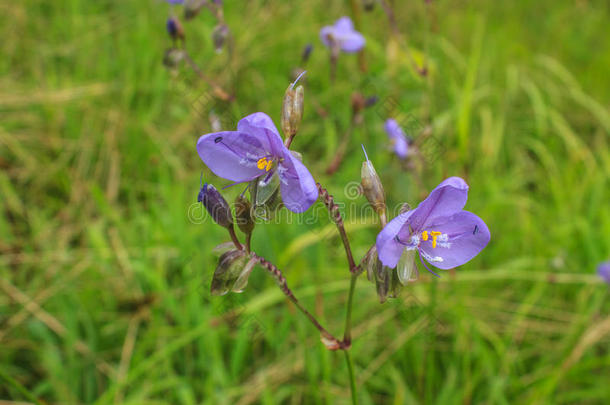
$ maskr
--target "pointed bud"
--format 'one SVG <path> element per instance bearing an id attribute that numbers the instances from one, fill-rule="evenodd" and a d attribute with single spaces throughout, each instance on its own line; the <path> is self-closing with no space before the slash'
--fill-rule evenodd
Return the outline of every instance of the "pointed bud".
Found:
<path id="1" fill-rule="evenodd" d="M 224 295 L 232 290 L 232 289 L 239 277 L 246 264 L 247 254 L 244 250 L 232 250 L 223 254 L 219 259 L 219 261 L 214 273 L 211 285 L 211 295 Z"/>
<path id="2" fill-rule="evenodd" d="M 293 137 L 297 132 L 302 119 L 304 107 L 304 89 L 302 85 L 297 86 L 295 90 L 295 83 L 307 72 L 303 71 L 295 81 L 286 90 L 282 106 L 281 121 L 281 128 L 286 137 L 287 141 Z"/>
<path id="3" fill-rule="evenodd" d="M 383 186 L 380 179 L 375 170 L 373 165 L 368 158 L 365 150 L 365 155 L 366 159 L 363 163 L 361 170 L 361 178 L 363 193 L 371 205 L 380 217 L 382 222 L 385 223 L 386 219 L 386 215 L 385 196 Z"/>
<path id="4" fill-rule="evenodd" d="M 177 18 L 173 17 L 169 17 L 167 21 L 166 26 L 168 33 L 173 40 L 175 40 L 179 39 L 184 40 L 185 38 L 184 34 L 184 30 L 180 22 Z"/>
<path id="5" fill-rule="evenodd" d="M 184 6 L 184 16 L 185 20 L 188 20 L 193 18 L 197 16 L 206 2 L 206 0 L 187 0 L 187 1 Z"/>
<path id="6" fill-rule="evenodd" d="M 214 221 L 221 226 L 228 228 L 231 228 L 233 224 L 233 220 L 230 208 L 224 197 L 220 193 L 213 185 L 205 183 L 201 189 L 198 196 L 198 202 L 202 203 Z"/>
<path id="7" fill-rule="evenodd" d="M 251 205 L 249 200 L 243 195 L 239 195 L 235 202 L 235 212 L 236 222 L 240 230 L 245 234 L 249 234 L 253 231 L 255 224 L 251 214 Z"/>
<path id="8" fill-rule="evenodd" d="M 214 45 L 216 53 L 221 53 L 223 48 L 227 38 L 228 38 L 230 32 L 228 26 L 225 24 L 218 24 L 214 29 L 212 33 L 212 38 Z"/>

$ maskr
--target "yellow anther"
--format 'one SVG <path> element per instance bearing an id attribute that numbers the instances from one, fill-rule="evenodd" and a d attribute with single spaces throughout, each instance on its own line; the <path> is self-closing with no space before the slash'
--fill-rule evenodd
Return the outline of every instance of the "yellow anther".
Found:
<path id="1" fill-rule="evenodd" d="M 432 248 L 436 248 L 437 241 L 437 237 L 441 235 L 443 233 L 436 231 L 431 231 L 430 234 L 431 234 L 433 238 L 432 243 Z"/>
<path id="2" fill-rule="evenodd" d="M 428 239 L 428 233 L 429 232 L 426 231 L 422 232 L 422 239 L 423 241 L 427 241 Z"/>
<path id="3" fill-rule="evenodd" d="M 257 168 L 259 168 L 261 170 L 270 171 L 273 166 L 273 161 L 271 160 L 269 160 L 265 157 L 261 158 L 257 161 Z"/>

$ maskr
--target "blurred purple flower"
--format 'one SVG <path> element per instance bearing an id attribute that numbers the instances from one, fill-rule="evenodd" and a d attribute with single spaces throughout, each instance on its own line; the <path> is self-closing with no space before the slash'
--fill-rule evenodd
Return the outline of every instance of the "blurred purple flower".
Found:
<path id="1" fill-rule="evenodd" d="M 387 119 L 385 123 L 385 130 L 389 138 L 392 145 L 394 151 L 399 158 L 403 159 L 407 157 L 409 150 L 409 144 L 406 135 L 402 129 L 394 119 Z"/>
<path id="2" fill-rule="evenodd" d="M 609 284 L 610 284 L 610 261 L 606 261 L 599 264 L 598 269 L 597 267 L 597 272 L 600 278 L 605 282 Z"/>
<path id="3" fill-rule="evenodd" d="M 325 26 L 320 31 L 320 39 L 325 45 L 332 48 L 336 44 L 342 51 L 349 53 L 359 52 L 365 45 L 365 40 L 362 34 L 354 30 L 353 23 L 349 17 L 342 17 L 337 20 L 333 26 Z"/>
<path id="4" fill-rule="evenodd" d="M 275 174 L 279 176 L 281 196 L 285 206 L 290 210 L 297 213 L 304 212 L 316 201 L 318 194 L 316 183 L 306 167 L 284 145 L 278 131 L 270 117 L 262 112 L 258 112 L 247 116 L 238 122 L 237 131 L 227 131 L 213 133 L 201 136 L 197 143 L 197 150 L 204 163 L 218 176 L 238 183 L 250 181 L 259 177 L 264 183 L 268 183 Z"/>
<path id="5" fill-rule="evenodd" d="M 405 250 L 417 250 L 424 265 L 423 259 L 441 269 L 450 269 L 461 265 L 467 262 L 477 255 L 488 243 L 490 239 L 490 232 L 485 223 L 477 216 L 462 209 L 467 202 L 468 186 L 464 180 L 458 177 L 451 177 L 440 183 L 418 207 L 401 214 L 388 223 L 379 234 L 376 241 L 379 258 L 384 265 L 392 268 L 396 267 L 402 254 Z"/>
<path id="6" fill-rule="evenodd" d="M 173 4 L 181 4 L 185 1 L 183 0 L 166 0 L 168 3 Z"/>

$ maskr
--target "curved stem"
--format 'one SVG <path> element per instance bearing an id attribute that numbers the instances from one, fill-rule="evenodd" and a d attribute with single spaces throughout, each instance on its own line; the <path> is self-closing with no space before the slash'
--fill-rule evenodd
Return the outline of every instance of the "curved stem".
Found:
<path id="1" fill-rule="evenodd" d="M 353 405 L 357 405 L 358 403 L 357 397 L 355 377 L 354 376 L 353 365 L 351 357 L 349 350 L 344 350 L 346 362 L 347 364 L 349 374 L 352 402 Z"/>
<path id="2" fill-rule="evenodd" d="M 235 232 L 233 225 L 231 225 L 231 226 L 227 228 L 230 235 L 233 243 L 238 250 L 242 250 L 244 248 L 243 247 L 239 241 Z"/>
<path id="3" fill-rule="evenodd" d="M 328 349 L 333 350 L 345 349 L 344 343 L 335 337 L 322 326 L 319 322 L 298 300 L 288 286 L 285 278 L 279 268 L 264 258 L 252 252 L 252 257 L 256 258 L 259 264 L 269 272 L 276 280 L 281 290 L 287 297 L 310 321 L 320 332 L 323 338 L 323 342 Z"/>

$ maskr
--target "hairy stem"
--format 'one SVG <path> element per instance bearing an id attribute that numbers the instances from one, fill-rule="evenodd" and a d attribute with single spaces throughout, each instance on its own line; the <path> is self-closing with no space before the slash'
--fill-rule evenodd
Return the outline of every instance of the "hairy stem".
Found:
<path id="1" fill-rule="evenodd" d="M 357 273 L 358 267 L 354 261 L 350 245 L 339 208 L 335 202 L 333 196 L 329 194 L 327 190 L 318 183 L 316 183 L 320 196 L 323 202 L 327 208 L 333 221 L 336 225 L 342 240 L 345 250 L 351 274 L 352 273 Z"/>
<path id="2" fill-rule="evenodd" d="M 252 255 L 264 269 L 268 271 L 275 279 L 281 290 L 286 296 L 310 321 L 320 332 L 324 340 L 326 347 L 333 350 L 345 349 L 343 342 L 338 339 L 325 329 L 315 317 L 305 308 L 302 305 L 290 289 L 284 276 L 279 268 L 264 258 L 252 252 Z"/>

